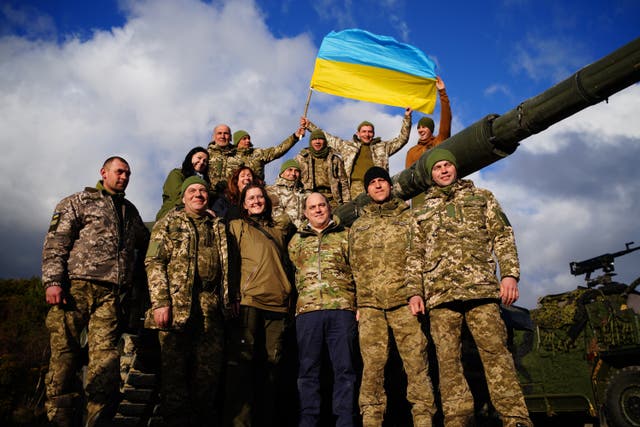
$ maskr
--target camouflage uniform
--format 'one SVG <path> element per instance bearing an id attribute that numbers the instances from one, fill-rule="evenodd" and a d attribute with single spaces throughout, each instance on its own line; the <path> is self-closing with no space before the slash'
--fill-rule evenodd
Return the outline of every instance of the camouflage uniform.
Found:
<path id="1" fill-rule="evenodd" d="M 407 376 L 407 399 L 412 406 L 413 421 L 415 426 L 430 426 L 435 409 L 431 382 L 428 376 L 428 364 L 426 356 L 427 341 L 417 317 L 412 315 L 408 303 L 410 297 L 423 294 L 419 271 L 407 267 L 407 259 L 411 249 L 412 218 L 410 209 L 401 199 L 393 197 L 389 201 L 379 204 L 373 202 L 365 206 L 360 217 L 353 223 L 349 235 L 349 257 L 356 284 L 358 310 L 360 314 L 359 323 L 360 346 L 364 367 L 359 400 L 364 426 L 378 426 L 382 424 L 386 402 L 384 387 L 384 368 L 388 359 L 389 343 L 388 327 L 392 330 Z"/>
<path id="2" fill-rule="evenodd" d="M 348 176 L 345 171 L 342 159 L 336 152 L 329 148 L 329 154 L 324 158 L 319 158 L 315 157 L 309 148 L 303 148 L 296 157 L 296 160 L 300 166 L 301 172 L 300 180 L 307 191 L 315 191 L 321 193 L 326 196 L 330 203 L 332 209 L 351 200 L 349 187 Z"/>
<path id="3" fill-rule="evenodd" d="M 163 400 L 161 408 L 165 425 L 187 426 L 191 417 L 191 425 L 201 425 L 206 422 L 215 422 L 217 415 L 216 400 L 222 368 L 224 344 L 224 329 L 221 298 L 228 302 L 228 253 L 225 227 L 220 221 L 209 216 L 192 217 L 180 207 L 171 211 L 154 226 L 145 263 L 147 270 L 152 307 L 147 314 L 147 326 L 156 328 L 153 318 L 153 310 L 163 307 L 171 307 L 172 322 L 169 328 L 159 332 L 162 357 L 162 383 L 161 392 Z"/>
<path id="4" fill-rule="evenodd" d="M 387 141 L 382 141 L 380 137 L 373 138 L 370 143 L 372 160 L 374 166 L 378 166 L 388 171 L 389 169 L 389 157 L 401 149 L 409 140 L 412 121 L 410 116 L 404 117 L 399 135 L 397 137 Z M 355 163 L 363 144 L 360 140 L 357 134 L 353 134 L 353 140 L 343 140 L 324 131 L 327 141 L 328 146 L 341 156 L 344 162 L 344 167 L 348 181 L 349 189 L 353 185 L 352 180 L 352 174 Z M 308 129 L 312 131 L 319 129 L 317 125 L 309 121 Z M 352 191 L 353 197 L 360 193 Z"/>
<path id="5" fill-rule="evenodd" d="M 473 414 L 473 399 L 463 375 L 461 360 L 461 327 L 464 320 L 475 340 L 484 368 L 492 403 L 502 417 L 504 426 L 531 425 L 512 358 L 506 347 L 506 329 L 500 317 L 498 305 L 500 290 L 496 274 L 496 256 L 503 277 L 510 276 L 519 279 L 519 264 L 512 228 L 492 192 L 477 188 L 468 180 L 457 180 L 447 190 L 434 186 L 427 191 L 423 208 L 416 212 L 415 247 L 410 260 L 411 269 L 418 269 L 423 274 L 427 306 L 430 310 L 431 333 L 436 347 L 440 377 L 440 387 L 446 426 L 467 426 Z"/>
<path id="6" fill-rule="evenodd" d="M 89 347 L 85 392 L 87 399 L 88 424 L 92 425 L 104 407 L 117 401 L 119 378 L 119 357 L 117 347 L 119 336 L 119 302 L 121 294 L 131 286 L 136 253 L 146 250 L 149 234 L 135 206 L 121 195 L 110 196 L 99 181 L 97 188 L 87 188 L 64 199 L 56 206 L 43 248 L 42 280 L 45 287 L 61 285 L 68 303 L 51 306 L 45 323 L 50 332 L 51 356 L 46 380 L 47 396 L 46 408 L 49 419 L 56 425 L 71 425 L 73 418 L 78 416 L 78 405 L 82 390 L 77 377 L 82 361 L 82 331 L 86 328 Z"/>
<path id="7" fill-rule="evenodd" d="M 224 147 L 216 145 L 212 140 L 208 147 L 209 162 L 208 171 L 210 185 L 220 193 L 221 193 L 219 186 L 221 185 L 226 185 L 227 180 L 233 173 L 237 169 L 243 165 L 242 160 L 237 154 L 236 148 L 230 144 Z"/>
<path id="8" fill-rule="evenodd" d="M 242 165 L 250 167 L 255 175 L 257 177 L 264 181 L 265 177 L 264 172 L 264 166 L 268 163 L 281 157 L 287 153 L 300 138 L 293 133 L 278 145 L 270 148 L 254 148 L 252 147 L 244 149 L 238 148 L 236 156 L 241 164 Z"/>
<path id="9" fill-rule="evenodd" d="M 303 223 L 305 218 L 304 213 L 305 206 L 304 205 L 305 200 L 310 191 L 305 190 L 302 184 L 299 180 L 291 181 L 278 176 L 275 185 L 267 186 L 267 192 L 272 201 L 274 217 L 286 214 L 298 229 Z"/>
<path id="10" fill-rule="evenodd" d="M 323 346 L 327 346 L 334 374 L 333 395 L 333 412 L 337 417 L 336 426 L 352 426 L 354 421 L 354 412 L 356 373 L 353 362 L 354 335 L 356 326 L 355 317 L 355 286 L 348 262 L 348 231 L 338 223 L 337 216 L 320 234 L 307 224 L 300 229 L 289 244 L 289 254 L 292 262 L 296 268 L 296 286 L 298 293 L 296 308 L 296 327 L 299 357 L 298 386 L 301 410 L 300 426 L 318 426 L 320 415 L 321 384 L 320 376 Z"/>

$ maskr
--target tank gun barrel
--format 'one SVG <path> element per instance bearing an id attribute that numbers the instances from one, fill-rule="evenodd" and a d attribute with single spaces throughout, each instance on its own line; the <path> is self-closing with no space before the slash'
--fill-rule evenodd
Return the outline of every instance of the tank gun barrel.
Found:
<path id="1" fill-rule="evenodd" d="M 552 125 L 590 106 L 605 100 L 611 95 L 639 81 L 640 77 L 640 37 L 608 55 L 576 72 L 570 77 L 538 95 L 526 100 L 513 109 L 502 115 L 492 114 L 487 116 L 444 141 L 439 147 L 450 150 L 456 157 L 458 164 L 458 175 L 462 178 L 513 153 L 523 139 L 540 132 Z M 425 166 L 430 150 L 427 150 L 416 163 L 393 177 L 395 194 L 406 200 L 426 190 L 430 185 Z"/>
<path id="2" fill-rule="evenodd" d="M 587 274 L 586 280 L 590 278 L 590 274 L 596 270 L 602 269 L 604 273 L 611 273 L 615 270 L 614 263 L 614 259 L 640 249 L 640 245 L 633 248 L 629 247 L 635 243 L 633 242 L 629 242 L 625 244 L 626 248 L 627 249 L 613 253 L 606 253 L 593 258 L 578 262 L 574 261 L 570 263 L 570 273 L 576 276 L 584 274 Z"/>

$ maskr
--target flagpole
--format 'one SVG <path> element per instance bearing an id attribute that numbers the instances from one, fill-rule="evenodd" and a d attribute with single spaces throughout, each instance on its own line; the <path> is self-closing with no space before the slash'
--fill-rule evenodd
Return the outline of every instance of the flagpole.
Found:
<path id="1" fill-rule="evenodd" d="M 308 110 L 312 93 L 312 89 L 310 88 L 309 87 L 309 91 L 305 106 L 304 110 L 303 117 L 306 117 L 307 115 Z"/>

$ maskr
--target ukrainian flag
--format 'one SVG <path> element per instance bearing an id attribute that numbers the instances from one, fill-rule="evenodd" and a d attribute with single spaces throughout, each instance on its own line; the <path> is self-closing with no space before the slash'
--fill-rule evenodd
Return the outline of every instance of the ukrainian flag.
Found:
<path id="1" fill-rule="evenodd" d="M 357 29 L 350 29 L 337 32 L 331 32 L 322 40 L 310 85 L 312 89 L 339 96 L 400 107 L 409 107 L 427 114 L 432 114 L 436 103 L 435 72 L 435 63 L 427 58 L 425 54 L 415 47 L 397 41 L 392 37 L 376 35 L 366 31 Z"/>

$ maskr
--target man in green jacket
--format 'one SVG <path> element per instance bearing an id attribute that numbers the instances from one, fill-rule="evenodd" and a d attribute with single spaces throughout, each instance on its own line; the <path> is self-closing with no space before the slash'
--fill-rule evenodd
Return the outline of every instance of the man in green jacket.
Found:
<path id="1" fill-rule="evenodd" d="M 506 346 L 507 332 L 500 315 L 499 302 L 509 306 L 518 299 L 519 264 L 512 227 L 493 194 L 487 190 L 478 188 L 469 180 L 458 179 L 456 158 L 449 150 L 435 148 L 427 158 L 427 170 L 434 185 L 427 191 L 422 209 L 415 212 L 416 218 L 413 249 L 410 259 L 410 268 L 423 274 L 426 303 L 429 313 L 431 333 L 436 348 L 440 380 L 440 391 L 446 425 L 454 427 L 471 425 L 474 407 L 473 399 L 463 373 L 461 358 L 461 329 L 464 321 L 475 341 L 484 369 L 492 404 L 500 415 L 504 427 L 519 427 L 532 426 L 516 374 L 513 359 Z M 496 277 L 496 259 L 500 268 L 501 280 Z"/>
<path id="2" fill-rule="evenodd" d="M 363 370 L 359 401 L 364 427 L 382 426 L 386 402 L 384 387 L 384 371 L 389 351 L 389 328 L 392 332 L 407 376 L 407 399 L 411 406 L 413 425 L 417 427 L 431 426 L 435 408 L 432 386 L 428 373 L 428 364 L 426 354 L 427 341 L 417 316 L 424 313 L 423 291 L 419 270 L 408 268 L 407 262 L 411 249 L 412 216 L 408 204 L 391 194 L 391 178 L 385 169 L 373 166 L 364 174 L 364 184 L 372 201 L 364 207 L 361 215 L 353 224 L 349 233 L 349 257 L 356 285 L 360 345 L 363 362 Z"/>
<path id="3" fill-rule="evenodd" d="M 336 426 L 354 426 L 354 416 L 356 373 L 354 366 L 353 351 L 356 324 L 355 317 L 355 287 L 348 259 L 348 231 L 338 223 L 337 217 L 332 219 L 330 206 L 326 197 L 319 193 L 311 193 L 305 201 L 305 214 L 307 221 L 289 243 L 289 256 L 296 269 L 296 285 L 298 296 L 296 307 L 296 330 L 299 360 L 298 387 L 300 402 L 300 427 L 315 427 L 319 425 L 321 405 L 321 384 L 320 377 L 324 346 L 328 349 L 334 375 L 333 394 L 333 412 L 337 417 Z"/>
<path id="4" fill-rule="evenodd" d="M 223 305 L 228 304 L 228 255 L 225 225 L 207 213 L 209 186 L 201 177 L 191 176 L 184 181 L 181 190 L 184 207 L 172 210 L 154 225 L 150 243 L 145 262 L 152 306 L 147 314 L 147 326 L 159 329 L 162 362 L 161 375 L 162 412 L 164 425 L 174 426 L 214 424 L 218 417 L 216 403 L 222 368 L 222 358 L 224 342 Z"/>

